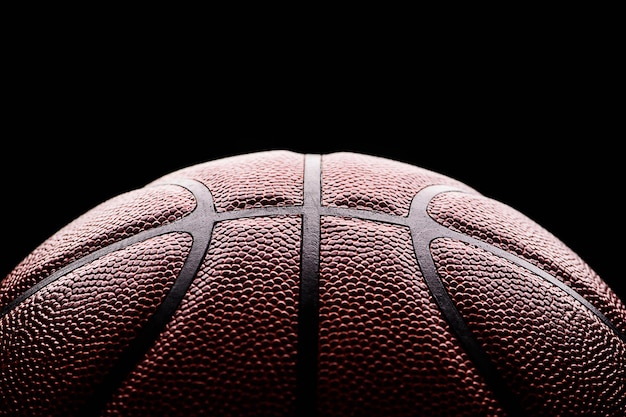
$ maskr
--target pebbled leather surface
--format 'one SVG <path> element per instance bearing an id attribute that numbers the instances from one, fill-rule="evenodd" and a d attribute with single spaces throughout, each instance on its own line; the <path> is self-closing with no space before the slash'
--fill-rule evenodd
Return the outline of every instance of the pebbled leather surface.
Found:
<path id="1" fill-rule="evenodd" d="M 0 283 L 0 310 L 15 298 L 44 278 L 72 262 L 111 244 L 144 230 L 153 229 L 181 218 L 190 212 L 195 206 L 195 201 L 190 193 L 180 187 L 169 185 L 165 186 L 145 188 L 122 194 L 100 204 L 64 227 L 36 248 L 6 277 Z"/>
<path id="2" fill-rule="evenodd" d="M 141 326 L 160 303 L 174 281 L 182 266 L 191 242 L 190 236 L 185 234 L 170 234 L 151 239 L 105 256 L 64 276 L 27 299 L 0 320 L 0 362 L 2 369 L 0 376 L 0 415 L 9 417 L 60 416 L 73 415 L 89 397 L 95 384 L 105 375 L 120 352 L 134 337 Z"/>
<path id="3" fill-rule="evenodd" d="M 421 168 L 372 156 L 341 152 L 322 156 L 319 177 L 304 179 L 304 155 L 288 151 L 270 151 L 230 157 L 182 169 L 95 207 L 48 239 L 0 282 L 0 309 L 62 268 L 87 258 L 89 262 L 59 277 L 22 301 L 0 318 L 0 416 L 71 416 L 84 404 L 166 297 L 187 259 L 197 234 L 173 231 L 122 247 L 91 261 L 90 254 L 148 230 L 156 231 L 185 218 L 193 218 L 184 226 L 212 230 L 206 255 L 198 254 L 200 268 L 163 329 L 121 383 L 112 387 L 113 397 L 105 404 L 104 415 L 263 416 L 293 416 L 298 405 L 299 298 L 304 234 L 309 245 L 319 244 L 319 327 L 317 349 L 317 416 L 390 417 L 432 415 L 505 417 L 506 412 L 462 340 L 448 322 L 450 315 L 434 301 L 432 282 L 437 279 L 464 321 L 455 328 L 467 327 L 529 417 L 562 415 L 623 416 L 626 380 L 626 342 L 581 301 L 531 270 L 449 233 L 430 242 L 423 239 L 442 228 L 421 233 L 408 218 L 416 194 L 432 185 L 450 185 L 463 191 L 437 193 L 428 206 L 428 213 L 440 226 L 496 247 L 545 271 L 588 301 L 618 329 L 626 331 L 626 307 L 588 265 L 547 230 L 512 208 L 484 196 L 457 180 Z M 200 211 L 194 194 L 171 181 L 199 181 L 211 194 Z M 427 259 L 435 264 L 435 277 L 415 258 L 414 235 Z M 319 235 L 309 236 L 302 227 L 305 216 L 319 216 Z M 320 196 L 305 195 L 305 181 Z"/>
<path id="4" fill-rule="evenodd" d="M 498 366 L 516 394 L 523 399 L 528 413 L 533 416 L 589 415 L 606 416 L 620 416 L 626 408 L 626 344 L 616 340 L 614 334 L 594 315 L 560 289 L 522 268 L 490 253 L 465 243 L 444 239 L 433 241 L 432 248 L 439 273 L 458 307 L 488 353 Z"/>

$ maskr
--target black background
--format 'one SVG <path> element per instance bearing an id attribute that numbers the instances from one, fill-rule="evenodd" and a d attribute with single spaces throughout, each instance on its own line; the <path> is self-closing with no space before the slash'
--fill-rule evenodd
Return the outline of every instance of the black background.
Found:
<path id="1" fill-rule="evenodd" d="M 139 187 L 164 174 L 189 165 L 236 154 L 273 149 L 320 153 L 339 151 L 363 152 L 407 162 L 453 177 L 529 216 L 571 247 L 626 300 L 626 287 L 621 265 L 623 261 L 624 213 L 622 204 L 623 116 L 614 99 L 623 100 L 620 68 L 607 31 L 594 38 L 582 29 L 577 36 L 549 30 L 534 38 L 513 33 L 508 36 L 477 30 L 447 39 L 392 33 L 387 36 L 354 37 L 348 32 L 337 31 L 335 37 L 304 36 L 297 41 L 283 33 L 271 33 L 269 37 L 229 36 L 229 45 L 208 36 L 190 46 L 190 36 L 113 38 L 95 33 L 86 40 L 74 33 L 51 38 L 40 36 L 10 52 L 6 93 L 0 173 L 2 181 L 1 209 L 3 250 L 0 277 L 5 275 L 34 248 L 67 223 L 107 199 Z"/>

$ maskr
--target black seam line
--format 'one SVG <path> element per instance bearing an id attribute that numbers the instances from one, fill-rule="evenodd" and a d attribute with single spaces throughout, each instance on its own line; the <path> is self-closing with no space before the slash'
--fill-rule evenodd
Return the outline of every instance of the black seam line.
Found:
<path id="1" fill-rule="evenodd" d="M 435 195 L 444 192 L 454 191 L 459 192 L 465 192 L 465 191 L 442 185 L 443 186 L 433 186 L 423 189 L 414 199 L 412 203 L 410 213 L 417 212 L 423 212 L 423 216 L 421 230 L 422 239 L 428 239 L 429 245 L 432 240 L 439 238 L 449 238 L 465 242 L 478 247 L 499 257 L 507 260 L 525 269 L 547 281 L 565 292 L 581 304 L 614 332 L 622 341 L 626 342 L 626 336 L 609 319 L 578 292 L 550 274 L 532 263 L 498 247 L 464 234 L 447 228 L 436 221 L 426 214 L 426 206 Z"/>
<path id="2" fill-rule="evenodd" d="M 295 407 L 296 415 L 300 417 L 312 417 L 317 415 L 317 393 L 318 361 L 319 287 L 320 232 L 321 180 L 321 155 L 305 154 L 304 170 L 303 205 L 302 210 L 301 271 L 298 324 L 298 342 L 296 366 L 296 400 Z"/>
<path id="3" fill-rule="evenodd" d="M 31 287 L 4 307 L 0 314 L 0 319 L 23 301 L 51 283 L 74 270 L 103 256 L 147 239 L 172 232 L 184 232 L 191 233 L 195 230 L 194 219 L 195 214 L 193 213 L 174 222 L 166 224 L 157 228 L 143 231 L 135 235 L 119 241 L 91 253 L 60 269 Z M 447 237 L 459 240 L 474 245 L 508 260 L 524 268 L 541 277 L 564 291 L 578 301 L 610 328 L 621 340 L 626 342 L 626 335 L 619 329 L 602 313 L 577 292 L 558 279 L 531 263 L 491 244 L 452 230 L 431 219 L 429 228 L 437 230 L 432 237 Z M 362 219 L 406 226 L 410 225 L 409 217 L 381 213 L 363 209 L 355 209 L 336 207 L 322 207 L 319 202 L 319 216 L 331 216 Z M 241 218 L 288 215 L 303 215 L 303 206 L 285 206 L 283 207 L 264 207 L 222 212 L 211 211 L 214 223 L 226 220 L 232 220 Z M 180 185 L 191 190 L 205 185 L 192 180 L 182 180 L 164 184 L 152 185 Z M 449 191 L 465 192 L 466 191 L 446 186 L 431 186 L 422 190 L 419 194 L 426 193 L 428 188 L 433 195 L 440 192 Z M 187 223 L 192 223 L 188 228 Z M 412 205 L 416 204 L 414 199 Z"/>
<path id="4" fill-rule="evenodd" d="M 79 416 L 88 416 L 99 415 L 126 377 L 152 346 L 175 312 L 195 277 L 208 249 L 215 222 L 213 218 L 214 210 L 213 199 L 208 189 L 199 182 L 183 180 L 175 183 L 188 189 L 196 198 L 197 206 L 184 223 L 185 230 L 175 230 L 190 233 L 193 239 L 192 246 L 180 272 L 172 287 L 156 310 L 143 326 L 137 335 L 125 349 L 101 382 L 96 387 L 92 396 L 78 413 Z M 182 222 L 178 222 L 178 227 L 183 226 Z"/>
<path id="5" fill-rule="evenodd" d="M 25 300 L 56 280 L 81 267 L 93 261 L 106 255 L 134 244 L 160 235 L 172 232 L 182 231 L 179 224 L 183 218 L 176 222 L 164 225 L 156 229 L 149 229 L 132 236 L 116 242 L 91 253 L 75 261 L 56 271 L 47 277 L 38 282 L 5 306 L 0 315 L 0 319 Z"/>
<path id="6" fill-rule="evenodd" d="M 412 202 L 409 217 L 411 221 L 410 228 L 415 255 L 425 282 L 445 320 L 449 323 L 451 330 L 457 337 L 470 359 L 477 368 L 494 394 L 507 415 L 513 417 L 523 417 L 522 409 L 517 398 L 510 390 L 497 368 L 475 338 L 444 286 L 437 272 L 430 250 L 430 244 L 432 240 L 447 234 L 448 229 L 442 226 L 431 218 L 427 211 L 427 205 L 436 194 L 447 191 L 457 191 L 447 186 L 434 186 L 423 189 L 415 196 Z"/>
<path id="7" fill-rule="evenodd" d="M 153 229 L 148 229 L 99 249 L 74 261 L 38 282 L 5 306 L 0 313 L 0 319 L 25 300 L 48 285 L 71 272 L 91 262 L 104 256 L 132 245 L 160 235 L 176 232 L 188 233 L 194 236 L 194 232 L 205 217 L 208 210 L 202 200 L 196 199 L 197 205 L 191 213 L 171 223 L 166 224 Z M 200 183 L 192 180 L 181 180 L 164 185 L 178 185 L 187 189 L 195 195 L 207 194 L 208 190 Z M 212 199 L 209 194 L 208 206 L 212 204 Z"/>
<path id="8" fill-rule="evenodd" d="M 6 305 L 0 312 L 0 319 L 28 298 L 55 281 L 73 271 L 104 256 L 132 245 L 160 235 L 176 232 L 191 233 L 196 229 L 197 216 L 204 219 L 196 213 L 197 208 L 189 214 L 173 222 L 137 233 L 137 234 L 113 243 L 82 257 L 63 267 L 37 283 Z M 253 208 L 223 212 L 211 211 L 212 222 L 216 223 L 227 220 L 234 220 L 243 218 L 281 216 L 286 215 L 303 215 L 303 206 L 285 206 L 283 207 L 265 207 Z M 333 207 L 320 207 L 319 214 L 341 217 L 357 218 L 402 225 L 408 225 L 406 217 L 373 212 L 368 210 Z M 167 183 L 161 183 L 150 187 L 168 185 L 179 185 L 190 190 L 205 186 L 193 180 L 180 180 Z"/>
<path id="9" fill-rule="evenodd" d="M 626 337 L 624 333 L 612 323 L 609 319 L 578 292 L 566 284 L 535 265 L 506 251 L 494 246 L 454 231 L 450 231 L 450 235 L 448 237 L 469 243 L 481 248 L 524 268 L 534 274 L 539 276 L 565 292 L 581 304 L 614 332 L 619 339 L 626 343 Z"/>

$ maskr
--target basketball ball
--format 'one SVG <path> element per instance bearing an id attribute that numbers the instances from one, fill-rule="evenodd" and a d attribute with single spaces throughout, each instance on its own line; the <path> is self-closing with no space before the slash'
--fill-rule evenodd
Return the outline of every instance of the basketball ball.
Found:
<path id="1" fill-rule="evenodd" d="M 48 238 L 0 281 L 0 416 L 282 416 L 392 417 L 407 416 L 625 416 L 626 403 L 626 305 L 589 265 L 546 229 L 508 205 L 485 196 L 459 180 L 400 161 L 359 153 L 302 154 L 282 149 L 231 156 L 184 168 L 99 204 Z"/>

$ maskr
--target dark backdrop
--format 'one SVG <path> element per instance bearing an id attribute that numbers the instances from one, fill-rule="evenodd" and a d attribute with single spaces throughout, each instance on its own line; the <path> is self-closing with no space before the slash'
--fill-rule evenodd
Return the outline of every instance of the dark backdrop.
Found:
<path id="1" fill-rule="evenodd" d="M 203 161 L 256 150 L 277 149 L 323 153 L 343 150 L 369 153 L 411 163 L 451 176 L 521 211 L 562 239 L 626 299 L 623 263 L 624 210 L 622 202 L 624 123 L 620 104 L 624 96 L 623 67 L 620 60 L 619 25 L 608 25 L 606 10 L 592 27 L 585 8 L 582 19 L 552 17 L 482 22 L 439 22 L 432 31 L 412 21 L 402 25 L 395 16 L 385 30 L 366 19 L 350 23 L 330 20 L 327 25 L 285 22 L 285 26 L 250 26 L 251 21 L 232 23 L 226 34 L 210 25 L 184 25 L 176 31 L 158 20 L 145 19 L 145 28 L 134 21 L 111 27 L 86 20 L 65 26 L 54 21 L 54 28 L 30 21 L 5 45 L 1 152 L 0 156 L 2 243 L 0 276 L 4 276 L 37 245 L 73 219 L 107 199 L 141 186 L 167 172 Z"/>

